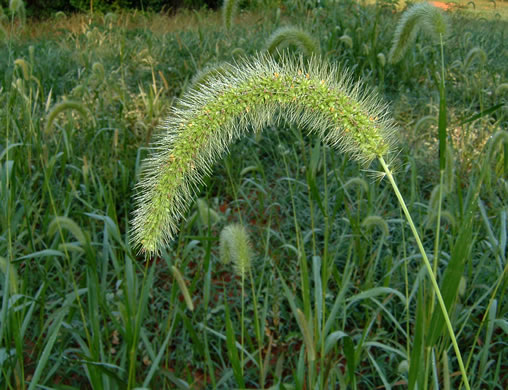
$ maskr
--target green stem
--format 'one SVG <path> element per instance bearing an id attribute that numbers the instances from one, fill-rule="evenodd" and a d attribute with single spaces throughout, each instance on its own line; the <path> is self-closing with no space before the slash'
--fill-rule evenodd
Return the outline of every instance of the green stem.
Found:
<path id="1" fill-rule="evenodd" d="M 442 200 L 444 180 L 444 170 L 440 170 L 440 180 L 438 196 L 439 197 L 438 202 L 438 209 L 436 225 L 435 240 L 434 246 L 433 267 L 433 271 L 434 275 L 437 275 L 437 271 L 439 260 L 439 249 L 440 229 L 442 206 Z M 435 301 L 434 294 L 431 297 L 431 308 L 433 311 Z"/>
<path id="2" fill-rule="evenodd" d="M 257 303 L 257 297 L 255 291 L 254 279 L 252 273 L 251 269 L 249 269 L 249 274 L 251 285 L 253 303 L 254 315 L 254 321 L 256 337 L 258 344 L 259 367 L 260 373 L 260 386 L 264 389 L 264 380 L 265 376 L 263 364 L 262 350 L 263 344 L 262 345 L 263 340 L 262 340 L 260 327 L 258 310 Z"/>
<path id="3" fill-rule="evenodd" d="M 457 343 L 455 334 L 443 299 L 433 271 L 432 266 L 427 256 L 417 230 L 403 198 L 394 179 L 391 171 L 384 160 L 382 156 L 379 156 L 379 160 L 388 178 L 401 207 L 405 215 L 415 239 L 423 261 L 428 273 L 445 320 L 448 330 L 455 352 L 458 361 L 464 384 L 467 390 L 470 390 L 470 387 L 461 355 L 461 353 Z"/>
<path id="4" fill-rule="evenodd" d="M 446 168 L 447 126 L 447 113 L 445 83 L 444 53 L 443 45 L 443 38 L 440 34 L 441 52 L 441 79 L 439 83 L 439 104 L 438 127 L 439 149 L 439 158 L 440 170 L 442 171 Z"/>
<path id="5" fill-rule="evenodd" d="M 245 333 L 244 317 L 245 311 L 244 313 L 245 301 L 244 283 L 245 281 L 245 274 L 244 272 L 242 273 L 241 288 L 242 301 L 241 308 L 241 343 L 242 347 L 241 354 L 241 369 L 242 377 L 244 374 L 244 331 Z"/>

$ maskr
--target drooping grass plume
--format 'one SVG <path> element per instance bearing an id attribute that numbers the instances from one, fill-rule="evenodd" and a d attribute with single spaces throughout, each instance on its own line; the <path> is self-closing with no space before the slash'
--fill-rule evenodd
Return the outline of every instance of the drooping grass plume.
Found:
<path id="1" fill-rule="evenodd" d="M 54 14 L 54 18 L 58 20 L 59 19 L 64 19 L 66 18 L 66 14 L 62 11 L 59 11 Z"/>
<path id="2" fill-rule="evenodd" d="M 67 217 L 61 216 L 57 216 L 52 220 L 48 226 L 47 232 L 49 237 L 54 236 L 57 232 L 61 232 L 64 230 L 68 230 L 81 245 L 86 245 L 87 239 L 85 234 L 83 231 L 75 221 Z"/>
<path id="3" fill-rule="evenodd" d="M 343 43 L 351 49 L 352 47 L 353 49 L 353 41 L 351 37 L 349 35 L 345 34 L 339 38 L 339 41 Z"/>
<path id="4" fill-rule="evenodd" d="M 172 266 L 171 269 L 174 277 L 177 282 L 177 283 L 184 298 L 187 308 L 192 311 L 194 310 L 194 305 L 186 284 L 182 275 L 179 270 L 176 266 Z"/>
<path id="5" fill-rule="evenodd" d="M 474 47 L 469 51 L 464 60 L 464 70 L 468 71 L 474 61 L 478 62 L 480 65 L 484 66 L 487 61 L 487 56 L 486 51 L 479 47 Z"/>
<path id="6" fill-rule="evenodd" d="M 10 0 L 9 5 L 9 10 L 11 15 L 16 17 L 20 20 L 22 25 L 24 25 L 26 20 L 26 12 L 25 5 L 23 1 L 24 0 Z"/>
<path id="7" fill-rule="evenodd" d="M 232 224 L 225 227 L 220 234 L 220 255 L 221 261 L 225 264 L 232 263 L 236 274 L 243 277 L 248 273 L 252 263 L 252 253 L 250 240 L 247 231 L 243 225 L 237 224 Z"/>
<path id="8" fill-rule="evenodd" d="M 305 61 L 301 58 L 296 62 L 283 57 L 279 63 L 271 57 L 262 55 L 252 60 L 232 65 L 226 74 L 216 76 L 199 91 L 191 90 L 174 108 L 163 126 L 163 131 L 153 148 L 153 153 L 144 163 L 142 178 L 138 186 L 137 206 L 133 220 L 133 242 L 148 254 L 154 254 L 171 241 L 178 230 L 178 222 L 182 218 L 193 195 L 205 175 L 210 174 L 213 163 L 228 150 L 228 146 L 250 128 L 262 128 L 270 120 L 283 118 L 319 135 L 325 142 L 341 151 L 350 153 L 352 157 L 365 165 L 390 151 L 394 122 L 388 115 L 386 106 L 372 93 L 365 92 L 359 83 L 353 83 L 348 74 L 315 58 Z"/>
<path id="9" fill-rule="evenodd" d="M 505 93 L 508 92 L 508 83 L 504 83 L 499 85 L 498 85 L 495 91 L 495 96 L 497 97 L 501 96 Z"/>
<path id="10" fill-rule="evenodd" d="M 229 31 L 231 30 L 233 20 L 236 15 L 238 8 L 238 0 L 224 0 L 222 10 L 223 23 L 226 30 Z"/>
<path id="11" fill-rule="evenodd" d="M 246 53 L 244 49 L 240 47 L 237 47 L 231 51 L 231 57 L 234 58 L 242 57 L 246 56 Z"/>
<path id="12" fill-rule="evenodd" d="M 221 219 L 220 215 L 214 210 L 208 206 L 207 202 L 203 199 L 198 199 L 196 203 L 197 203 L 198 211 L 200 219 L 202 225 L 207 227 L 217 222 Z"/>
<path id="13" fill-rule="evenodd" d="M 403 14 L 397 25 L 389 56 L 389 62 L 394 63 L 400 61 L 409 47 L 414 41 L 420 29 L 436 43 L 440 43 L 441 39 L 444 40 L 449 30 L 447 17 L 440 9 L 426 2 L 412 5 L 408 10 L 406 10 Z"/>
<path id="14" fill-rule="evenodd" d="M 21 0 L 10 0 L 9 3 L 9 10 L 14 14 L 19 13 L 24 11 L 24 2 Z"/>
<path id="15" fill-rule="evenodd" d="M 362 222 L 362 226 L 368 229 L 373 228 L 371 227 L 377 226 L 381 231 L 384 236 L 388 236 L 389 232 L 388 224 L 387 223 L 383 217 L 376 215 L 368 215 Z"/>
<path id="16" fill-rule="evenodd" d="M 54 106 L 48 115 L 46 120 L 45 133 L 47 134 L 50 130 L 54 121 L 59 114 L 67 110 L 74 110 L 81 114 L 82 118 L 92 118 L 87 108 L 82 103 L 74 101 L 64 101 Z"/>
<path id="17" fill-rule="evenodd" d="M 266 45 L 266 50 L 273 55 L 277 50 L 281 50 L 291 45 L 296 46 L 303 54 L 308 56 L 319 53 L 319 43 L 306 31 L 297 27 L 291 26 L 287 26 L 276 29 L 268 39 Z"/>
<path id="18" fill-rule="evenodd" d="M 14 60 L 14 65 L 17 66 L 19 66 L 22 71 L 23 77 L 25 81 L 28 81 L 30 78 L 30 67 L 28 63 L 23 59 L 21 58 Z"/>
<path id="19" fill-rule="evenodd" d="M 108 12 L 104 17 L 104 23 L 111 26 L 117 21 L 118 17 L 118 15 L 112 12 Z"/>
<path id="20" fill-rule="evenodd" d="M 94 75 L 96 75 L 97 78 L 102 81 L 105 77 L 105 70 L 103 65 L 99 62 L 95 62 L 92 66 L 92 71 Z"/>
<path id="21" fill-rule="evenodd" d="M 198 90 L 200 89 L 216 76 L 226 74 L 230 68 L 230 64 L 226 63 L 221 63 L 217 64 L 209 65 L 203 69 L 198 71 L 193 77 L 190 83 L 188 88 L 189 90 L 193 89 Z"/>
<path id="22" fill-rule="evenodd" d="M 370 54 L 370 46 L 366 43 L 362 43 L 362 53 L 367 56 L 368 55 Z"/>
<path id="23" fill-rule="evenodd" d="M 348 180 L 343 186 L 344 189 L 348 189 L 355 186 L 359 188 L 361 190 L 366 193 L 369 189 L 367 181 L 359 177 L 353 177 Z"/>

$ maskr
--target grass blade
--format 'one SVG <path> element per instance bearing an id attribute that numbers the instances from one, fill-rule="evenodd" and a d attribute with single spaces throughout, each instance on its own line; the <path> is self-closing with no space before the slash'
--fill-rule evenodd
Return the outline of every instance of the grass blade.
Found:
<path id="1" fill-rule="evenodd" d="M 226 343 L 228 356 L 230 361 L 232 365 L 234 375 L 238 385 L 241 388 L 245 388 L 243 373 L 236 345 L 236 341 L 233 327 L 231 319 L 229 305 L 225 296 L 225 302 L 224 302 L 226 318 L 225 317 L 226 327 Z"/>
<path id="2" fill-rule="evenodd" d="M 66 315 L 68 310 L 67 308 L 62 308 L 55 318 L 48 332 L 48 339 L 41 355 L 39 359 L 35 370 L 29 385 L 28 390 L 34 390 L 38 384 L 38 381 L 44 371 L 45 368 L 48 363 L 53 346 L 57 339 L 58 333 L 62 324 L 63 320 Z"/>

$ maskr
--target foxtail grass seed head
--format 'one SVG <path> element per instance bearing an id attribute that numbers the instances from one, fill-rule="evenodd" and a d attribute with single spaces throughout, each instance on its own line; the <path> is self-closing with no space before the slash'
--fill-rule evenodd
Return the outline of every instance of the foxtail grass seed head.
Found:
<path id="1" fill-rule="evenodd" d="M 464 70 L 466 71 L 470 69 L 471 65 L 475 62 L 476 62 L 481 66 L 485 65 L 487 61 L 487 56 L 486 51 L 479 47 L 474 47 L 469 51 L 464 60 Z"/>
<path id="2" fill-rule="evenodd" d="M 235 17 L 238 9 L 238 0 L 224 0 L 222 10 L 223 22 L 224 26 L 227 31 L 231 30 L 232 25 L 234 17 Z"/>
<path id="3" fill-rule="evenodd" d="M 94 75 L 101 81 L 104 80 L 105 76 L 105 70 L 103 65 L 99 62 L 95 62 L 92 66 L 92 70 Z"/>
<path id="4" fill-rule="evenodd" d="M 49 237 L 54 237 L 58 233 L 65 231 L 70 232 L 79 243 L 81 246 L 85 246 L 87 243 L 87 239 L 86 235 L 83 231 L 75 221 L 67 217 L 61 216 L 56 216 L 50 223 L 47 229 L 47 233 Z"/>
<path id="5" fill-rule="evenodd" d="M 297 27 L 291 26 L 285 26 L 277 29 L 268 39 L 266 45 L 266 50 L 272 55 L 291 45 L 296 46 L 304 55 L 308 56 L 319 53 L 319 43 L 306 31 Z"/>
<path id="6" fill-rule="evenodd" d="M 46 124 L 44 132 L 47 134 L 49 133 L 53 123 L 57 116 L 61 113 L 68 110 L 74 110 L 81 114 L 82 117 L 86 119 L 86 118 L 91 117 L 93 121 L 93 116 L 91 116 L 88 110 L 83 103 L 78 102 L 74 101 L 64 101 L 54 106 L 49 113 L 46 120 Z"/>
<path id="7" fill-rule="evenodd" d="M 117 14 L 116 14 L 112 12 L 108 12 L 104 17 L 104 23 L 111 26 L 116 22 L 118 18 Z"/>
<path id="8" fill-rule="evenodd" d="M 246 55 L 245 49 L 238 47 L 231 51 L 231 54 L 232 58 L 236 58 L 245 57 Z"/>
<path id="9" fill-rule="evenodd" d="M 15 14 L 23 10 L 24 8 L 24 4 L 22 0 L 10 0 L 9 5 L 9 10 L 14 14 Z"/>
<path id="10" fill-rule="evenodd" d="M 207 202 L 203 199 L 198 199 L 196 203 L 197 203 L 198 211 L 200 219 L 202 225 L 207 227 L 212 225 L 217 222 L 221 219 L 220 215 L 211 208 L 209 207 Z"/>
<path id="11" fill-rule="evenodd" d="M 19 67 L 21 69 L 23 76 L 24 80 L 27 81 L 30 79 L 30 69 L 29 65 L 24 59 L 20 58 L 14 61 L 14 65 Z"/>
<path id="12" fill-rule="evenodd" d="M 220 253 L 221 261 L 225 264 L 233 263 L 234 270 L 237 275 L 244 277 L 252 266 L 252 253 L 250 240 L 247 232 L 244 226 L 239 224 L 233 224 L 225 227 L 220 234 Z"/>
<path id="13" fill-rule="evenodd" d="M 211 80 L 218 75 L 222 75 L 227 74 L 228 70 L 231 65 L 228 63 L 218 63 L 220 64 L 209 65 L 204 68 L 196 73 L 193 77 L 189 85 L 188 90 L 193 89 L 198 90 L 207 84 Z"/>
<path id="14" fill-rule="evenodd" d="M 502 83 L 496 87 L 495 94 L 496 97 L 499 97 L 508 92 L 508 83 Z"/>
<path id="15" fill-rule="evenodd" d="M 376 215 L 372 215 L 368 216 L 363 220 L 361 225 L 367 229 L 370 229 L 376 226 L 377 227 L 379 228 L 384 236 L 388 236 L 389 232 L 388 224 L 387 223 L 383 217 Z"/>
<path id="16" fill-rule="evenodd" d="M 248 128 L 261 129 L 270 121 L 283 119 L 307 129 L 309 133 L 315 133 L 326 143 L 342 152 L 349 153 L 353 159 L 367 165 L 374 159 L 388 153 L 392 145 L 392 137 L 395 127 L 385 104 L 381 102 L 375 94 L 364 91 L 361 85 L 352 81 L 350 74 L 327 64 L 317 58 L 295 61 L 282 56 L 278 61 L 267 55 L 261 55 L 252 60 L 233 64 L 225 74 L 216 75 L 202 89 L 189 91 L 172 110 L 170 115 L 163 125 L 163 131 L 153 147 L 152 155 L 144 161 L 141 180 L 138 185 L 137 206 L 133 218 L 133 244 L 148 254 L 158 253 L 163 245 L 167 245 L 178 231 L 178 225 L 204 176 L 211 173 L 213 163 L 226 153 L 230 144 L 242 136 Z"/>
<path id="17" fill-rule="evenodd" d="M 448 20 L 445 14 L 438 8 L 426 2 L 412 5 L 404 12 L 396 28 L 392 45 L 389 55 L 389 62 L 394 63 L 400 61 L 409 47 L 415 40 L 420 29 L 436 43 L 439 43 L 446 38 L 449 30 Z"/>
<path id="18" fill-rule="evenodd" d="M 182 274 L 180 272 L 178 268 L 172 265 L 171 269 L 174 277 L 177 282 L 177 283 L 184 298 L 184 300 L 188 309 L 192 311 L 194 310 L 194 307 L 193 302 L 186 284 Z"/>
<path id="19" fill-rule="evenodd" d="M 353 177 L 348 180 L 343 186 L 343 188 L 349 190 L 351 186 L 352 187 L 356 187 L 366 193 L 368 192 L 369 188 L 367 181 L 362 178 L 358 177 Z"/>
<path id="20" fill-rule="evenodd" d="M 339 38 L 339 41 L 343 43 L 348 47 L 351 49 L 353 48 L 353 40 L 349 35 L 345 34 Z"/>

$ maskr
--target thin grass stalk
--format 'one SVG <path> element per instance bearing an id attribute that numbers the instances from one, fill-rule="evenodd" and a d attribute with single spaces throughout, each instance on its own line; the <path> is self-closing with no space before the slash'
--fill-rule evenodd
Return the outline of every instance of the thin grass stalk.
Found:
<path id="1" fill-rule="evenodd" d="M 212 239 L 207 240 L 206 251 L 203 267 L 206 271 L 205 278 L 203 300 L 204 300 L 203 311 L 206 319 L 206 313 L 208 313 L 211 292 L 212 266 L 211 257 Z M 206 361 L 206 368 L 209 373 L 208 376 L 210 377 L 211 381 L 212 388 L 217 388 L 217 381 L 215 377 L 215 369 L 214 369 L 210 354 L 210 350 L 208 340 L 208 332 L 203 331 L 204 347 L 204 353 Z M 211 239 L 211 228 L 208 234 Z M 168 353 L 167 360 L 168 362 L 170 357 Z M 206 370 L 205 372 L 205 381 L 206 379 Z"/>
<path id="2" fill-rule="evenodd" d="M 244 375 L 244 348 L 245 326 L 245 291 L 244 287 L 245 281 L 245 272 L 243 272 L 241 276 L 241 346 L 242 346 L 240 358 L 241 360 L 241 371 L 243 377 Z"/>
<path id="3" fill-rule="evenodd" d="M 326 304 L 326 288 L 328 284 L 328 242 L 330 234 L 330 227 L 328 215 L 328 196 L 327 173 L 327 167 L 326 146 L 323 149 L 323 162 L 324 194 L 324 225 L 325 223 L 324 232 L 324 245 L 322 259 L 321 270 L 322 292 L 321 296 L 322 304 L 322 318 L 320 335 L 321 333 L 321 351 L 320 355 L 321 359 L 321 367 L 324 367 L 325 351 L 325 344 Z M 322 383 L 322 388 L 324 388 L 325 383 Z M 327 380 L 323 377 L 323 381 Z"/>
<path id="4" fill-rule="evenodd" d="M 438 209 L 436 219 L 436 227 L 434 245 L 433 267 L 433 271 L 434 275 L 437 275 L 439 260 L 440 235 L 440 231 L 442 206 L 443 195 L 444 175 L 444 170 L 440 170 L 440 182 L 438 192 Z M 434 294 L 431 297 L 431 312 L 434 308 Z"/>
<path id="5" fill-rule="evenodd" d="M 446 153 L 447 131 L 447 112 L 445 88 L 445 78 L 444 55 L 444 49 L 443 34 L 439 33 L 440 41 L 441 67 L 441 78 L 439 86 L 440 101 L 439 112 L 438 124 L 439 142 L 439 154 L 440 170 L 444 171 L 446 167 Z"/>
<path id="6" fill-rule="evenodd" d="M 436 296 L 440 306 L 455 352 L 459 365 L 463 382 L 467 390 L 470 390 L 470 387 L 465 368 L 462 359 L 461 354 L 449 316 L 433 271 L 432 266 L 427 256 L 424 248 L 411 216 L 407 208 L 404 200 L 393 177 L 392 173 L 382 156 L 378 158 L 388 178 L 401 207 L 409 224 L 422 257 L 422 259 L 427 270 Z"/>
<path id="7" fill-rule="evenodd" d="M 257 297 L 255 291 L 254 278 L 250 267 L 248 271 L 249 273 L 250 281 L 253 303 L 254 315 L 254 319 L 255 333 L 258 344 L 258 350 L 260 377 L 260 386 L 264 388 L 264 380 L 265 376 L 263 362 L 262 354 L 262 350 L 263 340 L 261 334 L 258 309 L 257 304 Z"/>
<path id="8" fill-rule="evenodd" d="M 406 351 L 408 358 L 410 355 L 411 350 L 409 337 L 410 333 L 410 324 L 409 301 L 409 285 L 408 276 L 407 261 L 404 261 L 404 273 L 405 289 L 406 305 L 405 309 L 406 313 L 406 333 L 408 336 L 406 340 Z M 401 224 L 402 243 L 403 249 L 403 258 L 406 259 L 407 257 L 406 249 L 405 228 L 402 217 L 400 214 Z"/>

